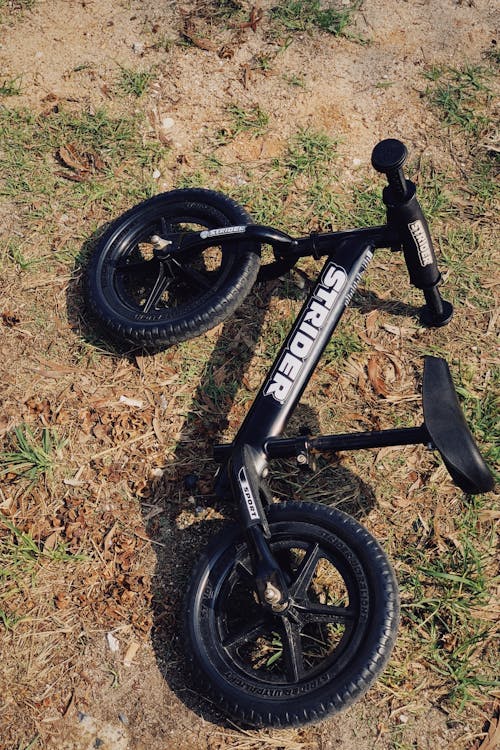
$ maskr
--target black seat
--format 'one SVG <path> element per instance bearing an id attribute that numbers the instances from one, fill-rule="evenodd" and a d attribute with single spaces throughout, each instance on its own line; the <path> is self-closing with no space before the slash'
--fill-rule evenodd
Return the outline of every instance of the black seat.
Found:
<path id="1" fill-rule="evenodd" d="M 432 443 L 439 452 L 454 482 L 468 494 L 478 494 L 492 490 L 494 486 L 494 479 L 477 446 L 465 420 L 453 383 L 447 362 L 441 358 L 426 356 L 424 367 L 422 395 L 425 426 L 429 434 Z"/>

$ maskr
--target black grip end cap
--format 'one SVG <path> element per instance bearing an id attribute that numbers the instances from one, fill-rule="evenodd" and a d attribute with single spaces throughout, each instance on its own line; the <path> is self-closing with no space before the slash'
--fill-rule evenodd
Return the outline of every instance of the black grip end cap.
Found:
<path id="1" fill-rule="evenodd" d="M 406 160 L 408 153 L 406 146 L 400 141 L 396 139 L 386 139 L 377 143 L 372 152 L 371 162 L 374 169 L 381 173 L 386 173 L 390 171 L 396 170 L 402 167 Z"/>

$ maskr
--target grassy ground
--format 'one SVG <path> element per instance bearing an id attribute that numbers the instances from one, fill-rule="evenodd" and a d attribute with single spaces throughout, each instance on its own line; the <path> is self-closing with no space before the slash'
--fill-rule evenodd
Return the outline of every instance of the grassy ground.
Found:
<path id="1" fill-rule="evenodd" d="M 0 732 L 4 748 L 77 747 L 66 722 L 76 711 L 94 710 L 97 697 L 125 682 L 122 662 L 98 645 L 112 631 L 130 653 L 154 649 L 170 685 L 187 703 L 176 621 L 191 563 L 208 532 L 228 513 L 212 497 L 210 444 L 233 436 L 306 293 L 303 277 L 294 273 L 282 281 L 257 287 L 235 318 L 205 336 L 149 358 L 135 351 L 121 358 L 92 330 L 82 305 L 81 280 L 88 254 L 106 223 L 124 209 L 160 190 L 157 173 L 168 173 L 171 186 L 203 185 L 224 191 L 249 208 L 255 220 L 298 233 L 382 222 L 381 182 L 364 163 L 353 168 L 348 142 L 312 120 L 278 133 L 265 101 L 228 101 L 185 159 L 147 116 L 149 98 L 162 74 L 159 63 L 141 59 L 116 65 L 100 107 L 48 94 L 42 102 L 21 98 L 29 92 L 13 65 L 0 79 L 0 240 L 0 353 L 3 390 L 0 417 L 0 635 L 2 646 Z M 379 252 L 308 390 L 290 429 L 306 423 L 314 433 L 419 425 L 422 356 L 435 353 L 448 359 L 469 422 L 491 466 L 498 466 L 498 361 L 495 350 L 498 310 L 496 197 L 498 169 L 494 91 L 499 57 L 492 48 L 458 66 L 428 62 L 419 79 L 419 103 L 430 122 L 426 135 L 432 157 L 413 149 L 409 171 L 432 226 L 445 281 L 443 293 L 457 308 L 451 326 L 429 332 L 418 325 L 419 294 L 408 285 L 402 256 Z M 401 587 L 402 621 L 396 651 L 385 673 L 364 704 L 372 739 L 380 748 L 423 748 L 417 722 L 432 709 L 439 714 L 446 747 L 488 747 L 485 734 L 498 717 L 498 575 L 495 532 L 500 513 L 492 495 L 471 497 L 455 489 L 439 460 L 419 446 L 320 459 L 317 471 L 302 475 L 292 463 L 279 463 L 272 482 L 275 495 L 335 504 L 359 518 L 382 542 L 394 564 Z M 253 59 L 252 76 L 274 75 L 289 92 L 309 86 L 307 71 L 279 65 L 292 42 L 300 54 L 303 35 L 343 37 L 361 56 L 368 42 L 353 24 L 362 7 L 357 3 L 328 10 L 318 3 L 296 0 L 265 12 L 230 2 L 199 5 L 166 34 L 149 26 L 145 38 L 155 53 L 196 57 L 233 33 L 234 24 L 262 25 L 266 42 Z M 237 733 L 225 727 L 216 741 L 209 731 L 189 740 L 191 747 L 330 747 L 320 729 L 289 733 Z M 3 28 L 12 32 L 36 7 L 36 2 L 0 2 Z M 185 476 L 196 472 L 200 480 L 195 498 L 185 489 Z M 307 260 L 301 266 L 312 275 L 317 265 Z M 430 727 L 425 741 L 441 742 Z M 75 64 L 73 77 L 89 73 Z"/>

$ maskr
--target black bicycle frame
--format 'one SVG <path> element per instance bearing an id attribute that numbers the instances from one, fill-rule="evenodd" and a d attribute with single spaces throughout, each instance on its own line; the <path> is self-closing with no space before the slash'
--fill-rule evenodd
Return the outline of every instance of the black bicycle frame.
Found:
<path id="1" fill-rule="evenodd" d="M 353 239 L 344 242 L 334 255 L 328 257 L 314 287 L 310 293 L 280 350 L 269 373 L 237 434 L 233 446 L 249 445 L 255 450 L 256 471 L 261 475 L 267 460 L 265 445 L 270 438 L 280 435 L 299 400 L 318 362 L 373 255 L 374 246 L 372 242 L 364 241 L 361 245 Z"/>
<path id="2" fill-rule="evenodd" d="M 165 253 L 194 250 L 204 243 L 210 244 L 216 238 L 222 242 L 237 239 L 272 245 L 278 264 L 280 259 L 294 261 L 303 256 L 327 257 L 321 272 L 280 350 L 265 381 L 231 445 L 215 445 L 214 458 L 225 465 L 217 479 L 216 492 L 220 495 L 227 495 L 227 479 L 239 508 L 251 557 L 256 590 L 262 604 L 277 612 L 288 605 L 288 593 L 285 580 L 267 542 L 270 535 L 262 500 L 266 499 L 265 481 L 268 458 L 295 455 L 304 463 L 308 462 L 308 450 L 335 450 L 430 442 L 426 426 L 381 432 L 323 436 L 313 439 L 306 436 L 284 440 L 278 439 L 298 402 L 315 368 L 376 249 L 382 247 L 403 251 L 411 283 L 423 292 L 427 304 L 421 316 L 427 325 L 440 326 L 449 322 L 453 312 L 452 306 L 441 298 L 438 287 L 441 279 L 426 220 L 415 195 L 415 186 L 404 178 L 401 168 L 407 153 L 405 147 L 397 141 L 388 140 L 378 145 L 372 155 L 372 163 L 377 170 L 386 174 L 389 182 L 382 197 L 387 209 L 387 225 L 327 234 L 312 234 L 306 238 L 295 239 L 273 228 L 254 225 L 219 228 L 175 239 Z"/>
<path id="3" fill-rule="evenodd" d="M 239 508 L 252 560 L 256 589 L 262 604 L 274 610 L 287 606 L 288 597 L 286 583 L 266 541 L 270 534 L 262 504 L 263 490 L 270 441 L 282 433 L 339 321 L 372 257 L 376 247 L 387 246 L 390 234 L 384 227 L 323 237 L 323 255 L 330 248 L 324 265 L 290 332 L 284 342 L 255 400 L 231 445 L 215 447 L 214 458 L 227 464 L 217 482 L 219 494 L 226 494 L 227 478 Z"/>

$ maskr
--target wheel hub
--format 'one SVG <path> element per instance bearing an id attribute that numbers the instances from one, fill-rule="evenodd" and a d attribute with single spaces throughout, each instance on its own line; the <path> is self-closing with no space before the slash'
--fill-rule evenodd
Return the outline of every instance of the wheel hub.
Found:
<path id="1" fill-rule="evenodd" d="M 266 604 L 270 605 L 274 612 L 283 612 L 288 606 L 288 601 L 283 601 L 282 592 L 275 586 L 270 582 L 268 582 L 264 591 L 263 596 Z"/>

